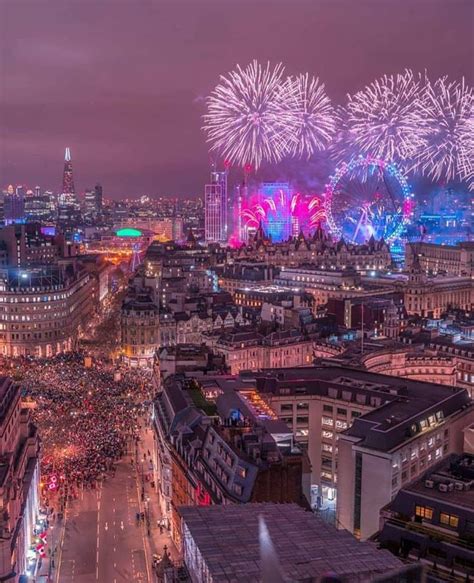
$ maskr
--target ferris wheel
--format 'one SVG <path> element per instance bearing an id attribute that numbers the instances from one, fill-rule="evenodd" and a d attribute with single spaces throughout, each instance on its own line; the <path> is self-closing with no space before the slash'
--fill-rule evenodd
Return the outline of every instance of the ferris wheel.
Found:
<path id="1" fill-rule="evenodd" d="M 405 178 L 396 165 L 381 159 L 361 156 L 339 167 L 326 186 L 325 199 L 325 207 L 329 229 L 336 238 L 344 237 L 346 241 L 356 244 L 366 243 L 372 236 L 376 239 L 384 239 L 388 244 L 400 237 L 413 212 L 414 196 Z"/>

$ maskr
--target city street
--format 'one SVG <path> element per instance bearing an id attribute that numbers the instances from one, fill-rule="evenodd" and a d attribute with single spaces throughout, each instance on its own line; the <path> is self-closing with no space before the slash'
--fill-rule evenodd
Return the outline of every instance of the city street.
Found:
<path id="1" fill-rule="evenodd" d="M 99 490 L 85 490 L 78 499 L 69 504 L 66 515 L 65 525 L 62 535 L 62 547 L 59 552 L 57 569 L 54 580 L 58 583 L 89 583 L 96 581 L 111 583 L 128 582 L 151 582 L 151 558 L 147 550 L 146 533 L 146 525 L 137 523 L 136 514 L 139 510 L 140 486 L 137 480 L 137 472 L 130 462 L 130 457 L 126 456 L 117 464 L 115 477 L 108 477 Z"/>

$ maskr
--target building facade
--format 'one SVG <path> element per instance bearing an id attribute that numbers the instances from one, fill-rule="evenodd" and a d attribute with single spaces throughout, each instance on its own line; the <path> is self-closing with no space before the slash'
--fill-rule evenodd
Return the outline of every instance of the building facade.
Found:
<path id="1" fill-rule="evenodd" d="M 337 519 L 342 526 L 365 538 L 377 531 L 378 509 L 374 510 L 379 496 L 387 503 L 400 486 L 415 476 L 452 451 L 459 451 L 462 428 L 469 424 L 474 412 L 467 393 L 462 389 L 405 379 L 402 385 L 399 378 L 371 373 L 343 366 L 331 365 L 329 360 L 327 365 L 309 368 L 268 370 L 254 373 L 242 373 L 241 376 L 253 381 L 260 395 L 294 433 L 297 440 L 307 451 L 311 464 L 311 503 L 333 519 L 337 507 Z M 358 532 L 353 523 L 355 464 L 355 451 L 349 451 L 350 436 L 360 428 L 374 429 L 373 457 L 366 463 L 367 474 L 364 478 L 364 508 L 360 515 L 362 529 Z M 370 419 L 378 416 L 396 425 L 390 416 L 394 410 L 393 417 L 408 424 L 403 407 L 409 408 L 420 417 L 423 427 L 419 435 L 420 441 L 411 457 L 409 438 L 405 428 L 399 430 L 399 442 L 393 449 L 393 467 L 377 467 L 383 458 L 385 436 Z M 382 474 L 368 474 L 373 471 L 388 472 L 377 491 Z M 440 415 L 427 413 L 427 401 Z M 374 494 L 373 509 L 371 505 L 369 492 Z"/>
<path id="2" fill-rule="evenodd" d="M 22 576 L 26 578 L 33 575 L 34 567 L 37 559 L 35 530 L 39 516 L 39 440 L 36 428 L 31 421 L 31 410 L 22 406 L 20 387 L 4 376 L 0 381 L 0 405 L 2 413 L 0 420 L 0 451 L 1 461 L 0 484 L 0 508 L 1 512 L 0 527 L 0 578 L 4 581 L 19 582 Z"/>
<path id="3" fill-rule="evenodd" d="M 254 391 L 242 392 L 235 391 L 235 381 L 221 375 L 210 378 L 204 375 L 200 381 L 192 381 L 178 375 L 167 379 L 155 401 L 155 413 L 158 486 L 161 497 L 163 515 L 170 526 L 174 541 L 179 546 L 182 540 L 181 523 L 177 508 L 182 505 L 242 504 L 252 501 L 296 502 L 304 505 L 303 478 L 307 463 L 305 456 L 293 441 L 292 433 L 276 417 Z"/>
<path id="4" fill-rule="evenodd" d="M 362 417 L 355 419 L 351 427 L 339 436 L 338 445 L 339 452 L 338 493 L 337 516 L 339 524 L 361 539 L 367 539 L 379 530 L 379 518 L 381 509 L 393 499 L 401 488 L 427 471 L 435 464 L 451 453 L 462 453 L 464 444 L 463 430 L 474 421 L 474 405 L 464 389 L 405 380 L 404 385 L 392 385 L 387 396 L 394 395 L 387 401 L 387 397 L 382 397 L 379 406 Z"/>
<path id="5" fill-rule="evenodd" d="M 409 561 L 416 562 L 422 561 L 433 569 L 430 575 L 440 574 L 444 578 L 458 578 L 465 581 L 474 576 L 474 550 L 472 544 L 474 533 L 474 494 L 472 482 L 474 478 L 474 455 L 469 453 L 451 455 L 437 464 L 422 476 L 401 489 L 392 501 L 382 509 L 380 531 L 377 540 L 385 548 Z"/>
<path id="6" fill-rule="evenodd" d="M 210 243 L 227 242 L 227 176 L 225 172 L 217 172 L 213 171 L 211 174 L 211 183 L 205 185 L 205 241 Z"/>
<path id="7" fill-rule="evenodd" d="M 79 334 L 98 305 L 98 290 L 95 278 L 79 264 L 75 263 L 67 266 L 58 265 L 30 268 L 24 271 L 13 268 L 0 269 L 0 353 L 10 357 L 31 356 L 40 358 L 74 350 Z"/>
<path id="8" fill-rule="evenodd" d="M 244 330 L 231 332 L 220 337 L 215 344 L 215 352 L 224 356 L 227 367 L 231 374 L 238 374 L 244 370 L 257 370 L 265 368 L 276 368 L 292 366 L 297 367 L 311 366 L 313 361 L 313 340 L 305 336 L 297 330 L 291 330 L 271 333 L 265 337 L 255 331 Z"/>
<path id="9" fill-rule="evenodd" d="M 129 293 L 124 301 L 121 311 L 121 344 L 123 361 L 131 367 L 152 367 L 155 359 L 156 353 L 160 345 L 159 318 L 159 311 L 150 294 L 145 290 Z"/>
<path id="10" fill-rule="evenodd" d="M 405 250 L 406 256 L 406 268 L 411 269 L 415 264 L 420 266 L 423 271 L 434 275 L 438 274 L 445 274 L 449 276 L 464 277 L 470 277 L 474 272 L 474 242 L 461 242 L 454 246 L 444 245 L 422 242 L 408 243 Z"/>
<path id="11" fill-rule="evenodd" d="M 408 314 L 437 319 L 447 310 L 458 309 L 468 312 L 472 311 L 474 306 L 474 279 L 466 276 L 450 277 L 440 276 L 431 278 L 425 275 L 418 265 L 410 274 L 408 282 L 404 285 L 404 305 Z"/>

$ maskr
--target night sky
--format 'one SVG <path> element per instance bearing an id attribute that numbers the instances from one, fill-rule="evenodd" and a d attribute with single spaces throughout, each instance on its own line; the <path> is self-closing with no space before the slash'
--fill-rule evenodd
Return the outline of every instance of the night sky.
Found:
<path id="1" fill-rule="evenodd" d="M 173 0 L 169 2 L 158 0 L 0 0 L 0 126 L 0 187 L 12 183 L 60 190 L 64 146 L 71 147 L 77 191 L 101 181 L 106 195 L 114 197 L 147 193 L 153 195 L 184 195 L 200 193 L 208 175 L 209 156 L 201 128 L 204 99 L 216 83 L 220 73 L 226 73 L 238 63 L 245 66 L 252 58 L 285 62 L 287 74 L 309 71 L 325 81 L 328 93 L 336 103 L 343 102 L 346 92 L 354 92 L 383 73 L 395 73 L 407 67 L 427 71 L 434 77 L 447 74 L 454 79 L 464 76 L 473 83 L 473 36 L 474 2 L 470 0 L 258 0 Z"/>

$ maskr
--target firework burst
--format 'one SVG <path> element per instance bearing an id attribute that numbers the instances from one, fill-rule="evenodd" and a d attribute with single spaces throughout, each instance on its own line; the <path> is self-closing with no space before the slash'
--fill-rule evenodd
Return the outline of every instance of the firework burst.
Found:
<path id="1" fill-rule="evenodd" d="M 427 128 L 425 132 L 428 144 L 419 150 L 415 160 L 414 167 L 427 176 L 434 180 L 444 179 L 449 181 L 455 179 L 465 180 L 468 184 L 470 189 L 474 189 L 474 91 L 466 85 L 464 79 L 460 82 L 448 82 L 445 76 L 433 83 L 427 80 L 423 94 L 423 117 L 426 121 Z"/>
<path id="2" fill-rule="evenodd" d="M 309 159 L 315 152 L 323 150 L 330 144 L 338 128 L 338 119 L 334 108 L 325 91 L 324 84 L 320 83 L 318 78 L 310 78 L 308 74 L 303 74 L 296 77 L 291 77 L 287 79 L 283 86 L 284 97 L 282 106 L 292 114 L 288 116 L 293 125 L 291 129 L 290 154 L 296 157 Z"/>
<path id="3" fill-rule="evenodd" d="M 309 216 L 310 222 L 310 226 L 314 227 L 326 220 L 326 215 L 323 198 L 319 196 L 314 196 L 310 201 L 308 207 Z"/>
<path id="4" fill-rule="evenodd" d="M 403 73 L 393 76 L 386 75 L 352 96 L 348 95 L 348 102 L 343 112 L 343 130 L 336 149 L 338 157 L 342 155 L 351 159 L 357 152 L 388 160 L 407 160 L 414 156 L 426 143 L 424 132 L 426 124 L 420 114 L 422 109 L 421 91 L 422 85 L 420 78 L 415 76 L 412 71 L 407 70 Z"/>
<path id="5" fill-rule="evenodd" d="M 294 125 L 294 111 L 283 107 L 283 78 L 284 68 L 281 63 L 272 68 L 269 63 L 264 67 L 255 60 L 245 68 L 239 66 L 227 76 L 221 76 L 220 81 L 207 100 L 207 112 L 204 116 L 204 129 L 212 151 L 216 151 L 233 163 L 241 165 L 252 164 L 256 170 L 263 161 L 279 162 L 287 152 L 290 138 L 290 130 Z"/>

